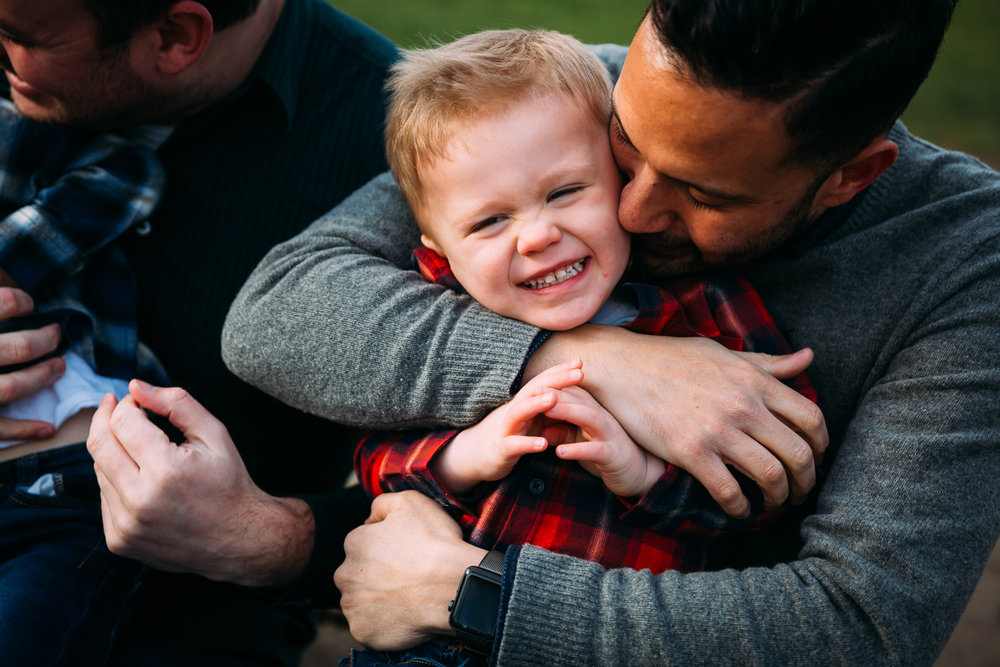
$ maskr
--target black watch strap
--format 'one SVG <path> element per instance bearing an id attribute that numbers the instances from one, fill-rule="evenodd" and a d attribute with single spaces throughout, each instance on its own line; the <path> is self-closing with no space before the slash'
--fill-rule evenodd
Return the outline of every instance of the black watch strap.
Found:
<path id="1" fill-rule="evenodd" d="M 503 567 L 505 556 L 505 551 L 497 550 L 490 550 L 480 562 L 479 567 L 488 570 L 502 576 Z"/>

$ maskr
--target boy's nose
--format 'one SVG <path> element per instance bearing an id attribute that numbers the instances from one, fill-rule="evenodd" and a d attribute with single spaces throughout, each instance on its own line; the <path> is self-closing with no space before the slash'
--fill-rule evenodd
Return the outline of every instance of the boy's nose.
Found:
<path id="1" fill-rule="evenodd" d="M 523 255 L 540 252 L 559 241 L 562 235 L 557 225 L 544 219 L 537 219 L 532 221 L 524 223 L 519 231 L 517 245 L 518 252 Z"/>

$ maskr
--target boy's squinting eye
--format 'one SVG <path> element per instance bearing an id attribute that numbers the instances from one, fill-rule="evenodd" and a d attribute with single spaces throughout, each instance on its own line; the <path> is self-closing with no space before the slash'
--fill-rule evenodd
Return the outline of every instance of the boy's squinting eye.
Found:
<path id="1" fill-rule="evenodd" d="M 551 202 L 555 199 L 581 191 L 584 187 L 581 185 L 574 185 L 557 189 L 549 195 L 547 201 Z"/>
<path id="2" fill-rule="evenodd" d="M 469 231 L 470 234 L 480 231 L 492 225 L 506 220 L 507 216 L 501 215 L 495 215 L 486 218 L 472 225 Z"/>

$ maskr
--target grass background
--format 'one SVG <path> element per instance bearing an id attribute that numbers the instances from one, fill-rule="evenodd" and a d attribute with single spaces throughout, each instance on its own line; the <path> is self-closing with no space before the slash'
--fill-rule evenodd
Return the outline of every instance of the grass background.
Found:
<path id="1" fill-rule="evenodd" d="M 996 0 L 959 0 L 952 23 L 932 72 L 902 119 L 914 133 L 941 145 L 966 151 L 981 158 L 996 167 L 1000 167 L 1000 2 Z M 587 43 L 611 42 L 628 45 L 643 14 L 647 0 L 576 0 L 572 2 L 532 0 L 331 0 L 336 7 L 372 26 L 403 47 L 425 46 L 429 40 L 448 41 L 465 34 L 486 28 L 547 27 L 570 33 Z"/>

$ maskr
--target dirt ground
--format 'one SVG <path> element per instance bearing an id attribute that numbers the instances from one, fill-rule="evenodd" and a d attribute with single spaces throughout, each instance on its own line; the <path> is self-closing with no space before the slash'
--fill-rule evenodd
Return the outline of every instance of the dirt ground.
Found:
<path id="1" fill-rule="evenodd" d="M 942 654 L 936 662 L 934 667 L 1000 667 L 1000 543 L 994 551 L 970 603 Z M 323 614 L 317 639 L 303 657 L 301 667 L 330 667 L 347 654 L 353 643 L 342 617 L 334 612 Z"/>

